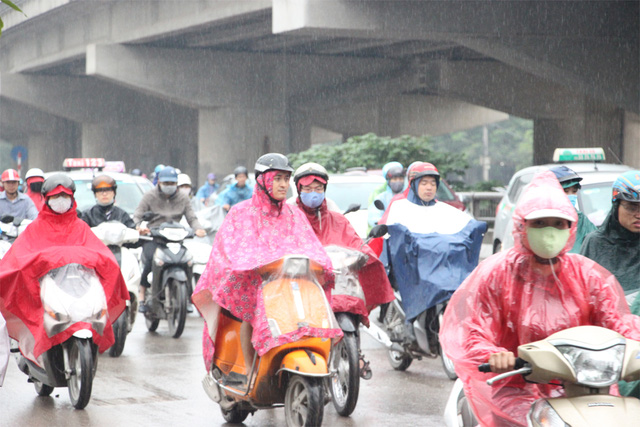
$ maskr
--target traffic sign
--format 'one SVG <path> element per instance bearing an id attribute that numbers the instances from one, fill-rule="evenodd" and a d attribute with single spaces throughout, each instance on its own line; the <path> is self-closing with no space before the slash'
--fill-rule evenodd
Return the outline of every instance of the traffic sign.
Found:
<path id="1" fill-rule="evenodd" d="M 20 158 L 22 163 L 26 162 L 28 154 L 28 150 L 27 148 L 23 146 L 18 145 L 13 147 L 10 154 L 14 162 L 18 163 L 18 158 Z"/>

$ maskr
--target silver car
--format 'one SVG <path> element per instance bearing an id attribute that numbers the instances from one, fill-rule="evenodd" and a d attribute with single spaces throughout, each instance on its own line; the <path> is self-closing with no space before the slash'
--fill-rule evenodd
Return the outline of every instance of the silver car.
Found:
<path id="1" fill-rule="evenodd" d="M 563 164 L 570 168 L 583 178 L 581 182 L 582 188 L 578 194 L 578 207 L 589 219 L 595 226 L 600 226 L 606 217 L 611 207 L 612 184 L 619 175 L 633 168 L 623 165 L 589 162 L 580 162 L 578 163 L 560 163 L 529 167 L 516 172 L 509 182 L 506 192 L 497 208 L 493 236 L 493 253 L 513 246 L 512 225 L 512 216 L 518 201 L 526 185 L 530 183 L 533 177 L 537 173 Z"/>

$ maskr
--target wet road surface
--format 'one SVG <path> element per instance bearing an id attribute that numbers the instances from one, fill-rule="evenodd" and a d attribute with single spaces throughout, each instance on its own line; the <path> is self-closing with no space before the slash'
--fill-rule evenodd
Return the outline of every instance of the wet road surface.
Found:
<path id="1" fill-rule="evenodd" d="M 75 410 L 70 403 L 67 388 L 56 388 L 50 397 L 38 397 L 33 386 L 18 369 L 14 359 L 10 361 L 4 384 L 0 389 L 0 426 L 28 426 L 32 427 L 75 426 L 212 426 L 225 425 L 218 405 L 208 398 L 200 384 L 205 372 L 201 353 L 202 319 L 195 314 L 190 314 L 182 338 L 174 339 L 169 336 L 166 324 L 162 320 L 156 334 L 147 332 L 143 318 L 140 314 L 132 331 L 129 335 L 122 356 L 118 358 L 110 358 L 107 353 L 100 355 L 91 399 L 85 410 Z M 386 350 L 366 335 L 362 333 L 362 348 L 373 369 L 373 379 L 361 382 L 360 397 L 354 413 L 348 418 L 339 417 L 331 403 L 325 406 L 323 426 L 444 426 L 443 415 L 445 402 L 453 384 L 443 373 L 439 359 L 416 361 L 404 372 L 393 371 L 388 362 Z M 259 410 L 243 423 L 248 426 L 281 426 L 285 424 L 284 409 Z"/>

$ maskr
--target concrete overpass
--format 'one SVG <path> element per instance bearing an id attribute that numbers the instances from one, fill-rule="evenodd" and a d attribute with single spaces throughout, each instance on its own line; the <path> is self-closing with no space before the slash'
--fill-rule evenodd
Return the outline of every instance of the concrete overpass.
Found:
<path id="1" fill-rule="evenodd" d="M 510 1 L 251 0 L 137 1 L 23 0 L 18 2 L 28 17 L 4 8 L 0 12 L 6 26 L 0 41 L 0 138 L 29 148 L 29 165 L 55 170 L 67 156 L 102 156 L 148 170 L 158 163 L 170 163 L 201 179 L 208 171 L 229 172 L 237 164 L 250 164 L 265 151 L 293 152 L 307 147 L 327 134 L 350 135 L 372 131 L 382 135 L 440 134 L 501 120 L 510 114 L 534 120 L 534 162 L 548 162 L 553 148 L 560 146 L 605 146 L 609 156 L 640 167 L 639 1 Z"/>

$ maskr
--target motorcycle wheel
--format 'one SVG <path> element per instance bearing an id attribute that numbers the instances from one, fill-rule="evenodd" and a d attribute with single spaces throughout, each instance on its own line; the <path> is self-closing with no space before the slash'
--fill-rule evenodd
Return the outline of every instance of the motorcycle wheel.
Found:
<path id="1" fill-rule="evenodd" d="M 243 422 L 248 416 L 250 412 L 246 410 L 240 409 L 236 404 L 232 409 L 228 410 L 221 408 L 221 410 L 223 417 L 227 423 L 235 424 L 239 424 Z"/>
<path id="2" fill-rule="evenodd" d="M 186 283 L 177 281 L 172 279 L 168 284 L 170 288 L 171 308 L 171 312 L 169 312 L 167 317 L 170 335 L 174 338 L 179 338 L 183 332 L 185 324 L 187 311 L 187 287 Z"/>
<path id="3" fill-rule="evenodd" d="M 410 355 L 405 353 L 388 349 L 388 357 L 390 364 L 394 370 L 405 371 L 411 364 L 413 360 Z M 393 303 L 390 303 L 383 319 L 383 323 L 387 331 L 389 331 L 394 327 L 390 326 L 396 324 L 399 322 L 403 322 Z"/>
<path id="4" fill-rule="evenodd" d="M 113 324 L 114 339 L 115 339 L 114 343 L 109 349 L 109 355 L 112 357 L 118 357 L 122 354 L 124 347 L 128 331 L 129 308 L 127 307 Z"/>
<path id="5" fill-rule="evenodd" d="M 324 396 L 322 382 L 321 378 L 305 377 L 298 375 L 293 375 L 288 382 L 285 398 L 285 413 L 286 423 L 288 427 L 319 426 L 322 424 L 324 405 Z"/>
<path id="6" fill-rule="evenodd" d="M 149 332 L 154 332 L 157 330 L 159 323 L 159 319 L 153 319 L 146 316 L 149 314 L 145 315 L 145 320 L 146 326 Z"/>
<path id="7" fill-rule="evenodd" d="M 71 403 L 77 409 L 81 409 L 85 408 L 89 401 L 91 396 L 93 377 L 93 367 L 94 365 L 90 342 L 84 339 L 76 339 L 74 338 L 69 348 L 69 363 L 71 371 L 70 377 L 67 382 Z"/>
<path id="8" fill-rule="evenodd" d="M 335 356 L 333 360 L 332 367 L 335 373 L 330 379 L 331 387 L 330 389 L 334 406 L 339 415 L 347 417 L 353 412 L 356 406 L 359 394 L 359 356 L 357 338 L 354 333 L 345 333 L 343 339 L 335 346 Z"/>
<path id="9" fill-rule="evenodd" d="M 450 380 L 456 380 L 458 377 L 455 371 L 455 368 L 453 362 L 442 350 L 441 346 L 438 343 L 438 348 L 444 372 Z M 442 323 L 443 313 L 440 313 L 438 318 L 440 326 Z"/>
<path id="10" fill-rule="evenodd" d="M 40 396 L 50 396 L 54 389 L 54 387 L 50 386 L 39 381 L 35 379 L 33 379 L 33 383 L 37 394 Z"/>

